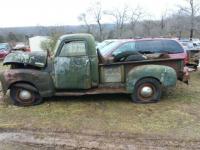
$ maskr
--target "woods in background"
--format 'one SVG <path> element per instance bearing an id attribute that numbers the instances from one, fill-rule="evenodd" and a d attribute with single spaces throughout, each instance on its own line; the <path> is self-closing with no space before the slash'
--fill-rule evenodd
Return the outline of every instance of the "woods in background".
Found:
<path id="1" fill-rule="evenodd" d="M 140 6 L 136 6 L 133 8 L 126 4 L 120 8 L 116 8 L 104 9 L 100 1 L 96 1 L 91 4 L 88 9 L 81 13 L 77 18 L 82 25 L 76 26 L 58 26 L 50 27 L 40 26 L 32 27 L 28 28 L 24 27 L 18 31 L 18 28 L 14 29 L 0 29 L 0 42 L 20 41 L 22 42 L 26 40 L 30 37 L 36 35 L 49 36 L 53 39 L 57 39 L 57 35 L 67 34 L 72 33 L 89 33 L 94 35 L 97 41 L 101 41 L 105 39 L 127 38 L 150 37 L 169 37 L 186 38 L 190 39 L 195 38 L 200 38 L 200 7 L 196 0 L 183 0 L 187 4 L 184 6 L 177 6 L 175 10 L 167 10 L 163 12 L 159 19 L 155 19 L 149 14 Z"/>
<path id="2" fill-rule="evenodd" d="M 121 38 L 144 37 L 160 37 L 158 36 L 167 37 L 189 38 L 191 39 L 195 37 L 200 37 L 200 7 L 198 3 L 197 5 L 197 0 L 183 0 L 188 5 L 184 6 L 177 6 L 177 10 L 174 12 L 167 10 L 160 17 L 160 19 L 152 19 L 152 16 L 145 12 L 142 7 L 136 6 L 134 9 L 125 4 L 121 9 L 117 8 L 106 10 L 103 9 L 100 0 L 90 6 L 88 9 L 79 16 L 79 20 L 84 24 L 83 28 L 85 28 L 85 32 L 92 33 L 96 36 L 97 39 L 101 41 L 102 39 L 113 38 Z M 109 17 L 113 22 L 112 26 L 109 24 L 102 24 L 104 17 Z M 96 21 L 97 26 L 93 26 Z"/>

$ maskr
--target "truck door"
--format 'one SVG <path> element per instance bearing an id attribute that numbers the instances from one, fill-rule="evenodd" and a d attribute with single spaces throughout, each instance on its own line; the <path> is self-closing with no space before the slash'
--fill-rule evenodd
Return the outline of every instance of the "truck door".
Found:
<path id="1" fill-rule="evenodd" d="M 67 41 L 62 44 L 61 45 L 60 50 L 56 57 L 55 56 L 54 65 L 54 77 L 53 75 L 55 87 L 58 89 L 87 89 L 91 88 L 91 83 L 90 66 L 90 62 L 89 58 L 87 54 L 87 45 L 86 41 L 79 40 L 76 40 L 72 41 Z"/>

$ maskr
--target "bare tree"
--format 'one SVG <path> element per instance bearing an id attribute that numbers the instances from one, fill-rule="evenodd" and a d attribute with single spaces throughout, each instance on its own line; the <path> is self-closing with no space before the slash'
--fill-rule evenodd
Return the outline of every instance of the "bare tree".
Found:
<path id="1" fill-rule="evenodd" d="M 96 23 L 97 23 L 99 30 L 99 38 L 101 42 L 103 39 L 103 27 L 101 22 L 103 13 L 102 6 L 100 1 L 95 1 L 95 3 L 91 5 L 91 6 L 88 11 L 92 14 L 94 18 Z"/>
<path id="2" fill-rule="evenodd" d="M 195 26 L 195 19 L 197 15 L 199 12 L 200 8 L 198 4 L 197 3 L 196 4 L 197 0 L 185 0 L 188 4 L 190 6 L 184 7 L 180 7 L 181 10 L 185 12 L 189 15 L 190 15 L 190 40 L 192 40 L 194 34 Z"/>
<path id="3" fill-rule="evenodd" d="M 143 12 L 141 8 L 139 7 L 135 8 L 137 9 L 133 9 L 131 10 L 130 19 L 130 28 L 132 32 L 133 36 L 135 32 L 136 23 L 137 24 L 143 16 L 144 13 Z"/>
<path id="4" fill-rule="evenodd" d="M 167 16 L 167 10 L 165 10 L 165 12 L 161 14 L 160 22 L 159 26 L 160 24 L 160 35 L 163 36 L 165 34 L 166 30 L 165 31 L 166 26 L 167 22 L 166 24 Z"/>
<path id="5" fill-rule="evenodd" d="M 87 15 L 86 13 L 82 13 L 78 16 L 78 20 L 83 22 L 85 25 L 87 29 L 87 33 L 91 33 L 91 26 L 88 22 Z"/>
<path id="6" fill-rule="evenodd" d="M 148 37 L 154 36 L 152 34 L 152 29 L 154 28 L 155 24 L 155 22 L 154 21 L 149 19 L 150 20 L 144 20 L 143 22 L 144 34 L 145 32 L 144 36 L 145 35 Z"/>
<path id="7" fill-rule="evenodd" d="M 190 36 L 190 39 L 192 39 L 194 35 L 200 34 L 200 30 L 198 29 L 200 26 L 200 19 L 199 12 L 200 8 L 198 4 L 197 0 L 183 0 L 189 5 L 183 6 L 179 6 L 178 12 L 173 12 L 173 10 L 171 15 L 167 10 L 161 14 L 159 21 L 151 18 L 153 17 L 149 15 L 141 8 L 139 6 L 135 8 L 131 8 L 126 4 L 121 8 L 116 8 L 105 11 L 104 10 L 99 0 L 93 0 L 96 1 L 91 4 L 88 9 L 78 17 L 79 21 L 84 23 L 88 33 L 93 33 L 93 34 L 97 40 L 102 41 L 105 37 L 116 38 L 126 38 L 136 36 L 146 36 L 150 37 L 161 36 L 176 36 L 180 38 L 184 36 Z M 103 18 L 106 14 L 108 18 L 113 19 L 111 23 L 113 25 L 103 24 Z M 114 23 L 114 28 L 113 26 Z"/>
<path id="8" fill-rule="evenodd" d="M 116 9 L 115 9 L 111 11 L 106 11 L 107 16 L 108 15 L 112 15 L 110 16 L 114 17 L 116 26 L 117 33 L 117 37 L 122 37 L 123 31 L 124 33 L 125 22 L 129 21 L 128 20 L 128 9 L 129 9 L 127 5 L 124 5 L 123 9 L 122 10 Z"/>
<path id="9" fill-rule="evenodd" d="M 188 31 L 188 28 L 190 25 L 189 17 L 182 11 L 179 10 L 179 11 L 171 15 L 166 21 L 167 23 L 168 21 L 168 32 L 169 32 L 171 36 L 177 36 L 180 40 L 184 35 L 184 37 L 189 35 L 187 31 Z"/>

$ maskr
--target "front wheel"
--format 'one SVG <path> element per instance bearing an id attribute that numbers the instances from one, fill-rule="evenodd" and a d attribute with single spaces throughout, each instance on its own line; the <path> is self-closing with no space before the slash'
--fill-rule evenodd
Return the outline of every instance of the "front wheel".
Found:
<path id="1" fill-rule="evenodd" d="M 143 79 L 137 82 L 135 86 L 134 90 L 131 96 L 132 97 L 132 101 L 138 103 L 151 103 L 156 102 L 160 100 L 162 90 L 161 89 L 161 85 L 159 81 L 153 78 L 146 78 L 144 79 Z"/>
<path id="2" fill-rule="evenodd" d="M 14 104 L 14 105 L 21 106 L 30 106 L 40 104 L 42 101 L 42 99 L 38 92 L 39 91 L 35 91 L 27 89 L 22 87 L 18 87 L 14 85 L 10 88 L 10 96 Z"/>

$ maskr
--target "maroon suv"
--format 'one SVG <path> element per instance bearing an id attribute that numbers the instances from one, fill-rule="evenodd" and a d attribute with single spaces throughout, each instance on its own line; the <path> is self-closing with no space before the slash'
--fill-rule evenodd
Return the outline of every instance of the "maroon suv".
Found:
<path id="1" fill-rule="evenodd" d="M 142 54 L 147 54 L 162 53 L 166 54 L 171 58 L 183 58 L 186 64 L 188 63 L 188 59 L 187 54 L 183 47 L 177 41 L 172 39 L 156 38 L 152 38 L 148 39 L 134 39 L 122 40 L 116 41 L 107 46 L 102 49 L 99 50 L 102 56 L 106 58 L 112 57 L 116 57 L 118 58 L 126 55 L 123 54 L 125 53 L 136 52 Z"/>

